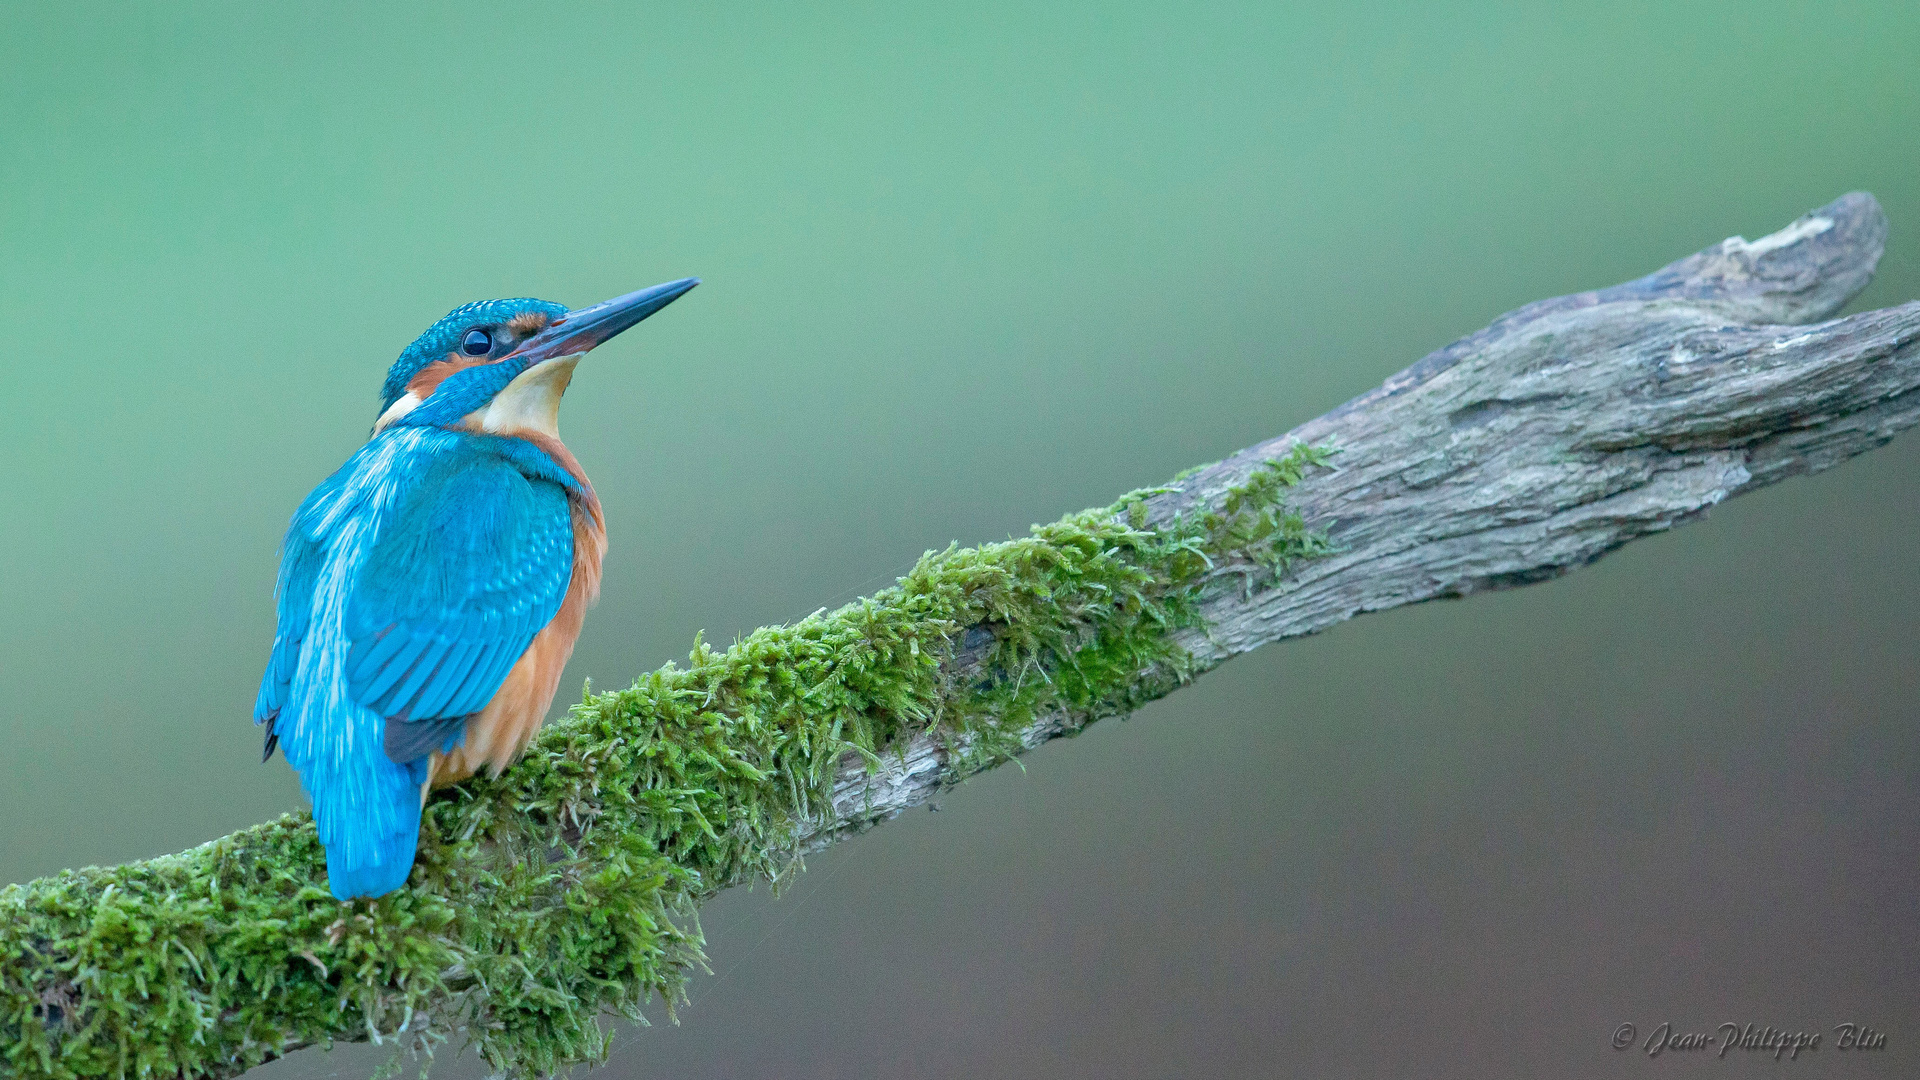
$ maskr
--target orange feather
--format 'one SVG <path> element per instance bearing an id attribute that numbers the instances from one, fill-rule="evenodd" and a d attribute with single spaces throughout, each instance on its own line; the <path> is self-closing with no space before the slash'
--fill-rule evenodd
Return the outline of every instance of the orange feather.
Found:
<path id="1" fill-rule="evenodd" d="M 445 358 L 428 364 L 421 368 L 408 383 L 407 390 L 421 401 L 426 400 L 448 376 L 460 370 L 488 362 L 488 357 L 469 357 L 459 353 L 449 353 Z"/>

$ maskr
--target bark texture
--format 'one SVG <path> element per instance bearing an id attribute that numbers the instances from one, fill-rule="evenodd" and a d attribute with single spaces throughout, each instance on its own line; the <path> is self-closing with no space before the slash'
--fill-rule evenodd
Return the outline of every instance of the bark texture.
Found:
<path id="1" fill-rule="evenodd" d="M 1335 555 L 1301 562 L 1270 589 L 1240 590 L 1227 574 L 1201 603 L 1207 627 L 1182 636 L 1202 670 L 1268 643 L 1325 629 L 1361 613 L 1549 580 L 1642 536 L 1697 518 L 1722 500 L 1802 473 L 1816 472 L 1883 444 L 1920 419 L 1920 301 L 1824 322 L 1869 284 L 1887 238 L 1887 220 L 1871 194 L 1851 193 L 1754 242 L 1737 236 L 1631 283 L 1530 304 L 1427 357 L 1330 413 L 1166 485 L 1148 500 L 1150 521 L 1163 523 L 1206 506 L 1298 442 L 1332 447 L 1338 456 L 1289 492 L 1288 502 L 1335 542 Z M 927 733 L 876 777 L 849 759 L 836 784 L 833 816 L 818 823 L 812 847 L 915 806 L 961 778 L 948 745 Z M 1056 713 L 1027 728 L 1021 739 L 1029 748 L 1072 729 L 1074 720 Z"/>

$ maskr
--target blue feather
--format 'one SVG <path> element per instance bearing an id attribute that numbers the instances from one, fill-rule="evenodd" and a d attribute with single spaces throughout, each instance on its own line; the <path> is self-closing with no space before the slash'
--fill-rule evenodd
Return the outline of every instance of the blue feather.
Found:
<path id="1" fill-rule="evenodd" d="M 313 585 L 321 564 L 321 549 L 303 536 L 290 532 L 284 544 L 277 593 L 279 626 L 255 706 L 255 722 L 261 724 L 271 722 L 284 706 L 296 670 L 309 615 Z"/>
<path id="2" fill-rule="evenodd" d="M 281 575 L 280 626 L 256 704 L 256 719 L 270 722 L 311 800 L 335 896 L 378 896 L 403 884 L 413 863 L 429 752 L 458 742 L 463 729 L 455 720 L 484 708 L 533 638 L 556 614 L 571 580 L 573 550 L 568 490 L 577 483 L 547 455 L 522 440 L 403 424 L 377 434 L 300 506 L 289 531 Z M 419 738 L 387 739 L 386 727 L 399 722 L 424 723 Z M 420 755 L 404 762 L 390 759 L 389 744 Z"/>
<path id="3" fill-rule="evenodd" d="M 446 708 L 453 693 L 464 680 L 480 647 L 480 643 L 457 639 L 438 665 L 431 680 L 421 688 L 413 713 L 414 717 L 442 717 L 447 715 Z"/>
<path id="4" fill-rule="evenodd" d="M 362 663 L 357 653 L 349 653 L 348 669 L 354 671 L 366 670 L 368 674 L 364 681 L 357 680 L 349 683 L 356 700 L 387 715 L 397 713 L 393 699 L 401 684 L 431 644 L 427 640 L 407 634 L 395 627 L 388 627 L 385 636 L 399 643 L 385 664 Z M 356 639 L 356 644 L 372 639 L 362 637 Z"/>
<path id="5" fill-rule="evenodd" d="M 368 557 L 346 615 L 353 648 L 348 660 L 353 698 L 387 715 L 422 721 L 450 715 L 447 704 L 472 705 L 472 697 L 489 700 L 534 637 L 557 613 L 572 574 L 572 522 L 565 489 L 525 476 L 511 461 L 491 453 L 485 445 L 439 463 L 412 491 Z M 457 648 L 497 644 L 508 646 L 491 652 L 466 700 L 448 703 L 449 691 L 468 682 L 456 665 L 445 664 Z M 371 660 L 396 635 L 408 641 L 382 664 Z M 495 444 L 519 441 L 471 436 Z"/>

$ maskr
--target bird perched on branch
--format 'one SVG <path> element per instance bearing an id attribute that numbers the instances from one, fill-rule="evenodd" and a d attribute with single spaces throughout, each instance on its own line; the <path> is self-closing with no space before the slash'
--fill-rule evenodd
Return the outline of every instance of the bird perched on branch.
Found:
<path id="1" fill-rule="evenodd" d="M 332 893 L 342 899 L 379 896 L 403 885 L 413 864 L 425 792 L 488 767 L 496 776 L 521 753 L 538 730 L 599 585 L 605 533 L 601 507 L 583 470 L 558 438 L 556 414 L 580 355 L 665 307 L 699 282 L 689 277 L 578 310 L 535 299 L 504 299 L 464 305 L 437 322 L 403 352 L 387 374 L 380 415 L 369 441 L 301 503 L 285 538 L 278 587 L 278 628 L 255 708 L 255 720 L 266 727 L 264 761 L 279 744 L 311 799 Z"/>

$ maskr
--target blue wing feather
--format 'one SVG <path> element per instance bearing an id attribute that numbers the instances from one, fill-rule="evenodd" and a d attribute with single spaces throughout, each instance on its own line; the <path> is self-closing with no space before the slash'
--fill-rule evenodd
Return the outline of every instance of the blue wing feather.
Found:
<path id="1" fill-rule="evenodd" d="M 482 453 L 450 455 L 409 488 L 363 567 L 346 612 L 348 689 L 353 699 L 386 717 L 412 722 L 468 715 L 485 707 L 534 637 L 556 615 L 570 582 L 573 558 L 571 513 L 565 488 L 541 478 L 529 478 L 510 460 Z"/>
<path id="2" fill-rule="evenodd" d="M 283 546 L 282 559 L 277 588 L 277 631 L 255 705 L 254 716 L 256 724 L 272 722 L 287 702 L 309 620 L 314 584 L 324 559 L 323 549 L 306 536 L 290 531 Z"/>
<path id="3" fill-rule="evenodd" d="M 435 670 L 433 678 L 420 691 L 412 713 L 419 716 L 432 717 L 445 715 L 444 710 L 451 701 L 453 694 L 470 669 L 477 645 L 469 640 L 456 640 Z"/>

